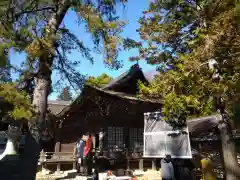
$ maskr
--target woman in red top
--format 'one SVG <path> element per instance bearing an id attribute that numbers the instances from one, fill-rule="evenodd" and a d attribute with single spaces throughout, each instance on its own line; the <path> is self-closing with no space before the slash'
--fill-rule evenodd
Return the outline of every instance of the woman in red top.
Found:
<path id="1" fill-rule="evenodd" d="M 89 134 L 88 141 L 87 139 L 84 151 L 84 156 L 87 157 L 88 157 L 89 152 L 91 152 L 93 145 L 91 136 Z"/>
<path id="2" fill-rule="evenodd" d="M 91 136 L 90 134 L 86 142 L 86 144 L 84 150 L 84 157 L 86 158 L 87 172 L 88 175 L 91 174 L 92 169 L 91 165 L 92 167 L 92 153 L 91 153 L 93 145 Z"/>

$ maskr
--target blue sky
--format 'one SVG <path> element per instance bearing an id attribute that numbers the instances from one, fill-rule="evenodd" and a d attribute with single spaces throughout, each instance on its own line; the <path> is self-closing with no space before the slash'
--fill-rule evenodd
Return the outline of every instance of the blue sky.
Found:
<path id="1" fill-rule="evenodd" d="M 82 58 L 79 52 L 74 51 L 68 56 L 72 60 L 79 60 L 81 57 L 81 63 L 77 70 L 83 74 L 94 76 L 98 76 L 103 73 L 106 73 L 113 77 L 115 77 L 119 75 L 125 71 L 130 68 L 133 63 L 128 60 L 131 56 L 137 55 L 137 50 L 132 50 L 130 51 L 123 51 L 119 53 L 119 60 L 123 60 L 123 68 L 117 70 L 111 70 L 105 67 L 103 63 L 103 54 L 92 54 L 95 60 L 95 64 L 92 64 L 88 61 Z M 118 5 L 117 12 L 121 19 L 126 20 L 128 23 L 124 30 L 122 34 L 123 37 L 129 37 L 139 41 L 139 36 L 136 30 L 139 26 L 138 20 L 142 15 L 142 11 L 146 10 L 149 4 L 149 0 L 130 0 L 124 10 L 122 5 Z M 82 40 L 87 46 L 91 47 L 92 43 L 91 36 L 87 33 L 82 25 L 78 25 L 77 20 L 77 16 L 73 11 L 69 11 L 65 17 L 63 22 L 67 28 L 68 28 Z M 21 54 L 11 53 L 10 58 L 11 62 L 15 64 L 19 64 L 23 60 L 25 56 Z M 143 70 L 143 71 L 147 72 L 155 69 L 152 65 L 147 65 L 144 61 L 140 61 L 139 63 Z M 53 83 L 60 78 L 54 71 L 52 77 Z M 50 95 L 49 99 L 56 99 L 57 93 L 55 92 Z"/>

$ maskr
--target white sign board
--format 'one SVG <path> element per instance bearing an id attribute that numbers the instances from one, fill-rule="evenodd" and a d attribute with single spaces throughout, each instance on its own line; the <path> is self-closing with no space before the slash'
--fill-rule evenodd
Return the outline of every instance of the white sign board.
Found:
<path id="1" fill-rule="evenodd" d="M 192 158 L 192 156 L 189 136 L 188 129 L 187 127 L 180 129 L 177 130 L 172 127 L 165 121 L 163 119 L 160 112 L 153 112 L 151 113 L 144 113 L 144 148 L 143 153 L 144 151 L 144 157 L 153 158 L 161 158 L 165 157 L 166 154 L 170 154 L 173 158 Z"/>

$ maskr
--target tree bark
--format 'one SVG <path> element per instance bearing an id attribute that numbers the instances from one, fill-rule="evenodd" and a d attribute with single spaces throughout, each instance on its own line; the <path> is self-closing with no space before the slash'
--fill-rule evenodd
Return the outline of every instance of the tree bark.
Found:
<path id="1" fill-rule="evenodd" d="M 238 164 L 237 157 L 234 140 L 233 137 L 232 133 L 232 129 L 229 123 L 228 119 L 223 117 L 221 121 L 219 121 L 219 123 L 218 128 L 220 133 L 222 145 L 222 149 L 224 164 L 224 166 L 226 174 L 226 180 L 236 180 L 240 179 L 240 169 Z"/>
<path id="2" fill-rule="evenodd" d="M 28 180 L 32 180 L 36 178 L 37 166 L 40 153 L 41 149 L 41 139 L 43 128 L 45 123 L 45 119 L 47 110 L 47 98 L 49 94 L 49 90 L 51 85 L 51 68 L 53 61 L 53 56 L 47 53 L 39 58 L 39 66 L 38 73 L 36 79 L 36 86 L 34 90 L 33 96 L 33 100 L 32 104 L 35 110 L 36 114 L 36 118 L 30 121 L 29 122 L 29 133 L 27 134 L 25 146 L 23 155 L 20 158 L 21 169 L 20 174 L 20 179 Z M 63 0 L 59 2 L 57 8 L 57 12 L 53 14 L 48 23 L 45 29 L 45 38 L 52 36 L 50 35 L 55 35 L 67 11 L 71 4 L 71 0 Z M 52 42 L 53 45 L 56 42 Z"/>
<path id="3" fill-rule="evenodd" d="M 24 151 L 24 153 L 21 159 L 21 179 L 27 179 L 25 180 L 35 179 L 37 169 L 37 165 L 41 148 L 41 137 L 42 129 L 44 124 L 46 111 L 47 107 L 47 100 L 49 85 L 50 85 L 49 80 L 44 77 L 42 78 L 38 78 L 36 81 L 36 85 L 33 96 L 33 103 L 32 103 L 36 111 L 37 115 L 36 119 L 29 121 L 29 133 L 27 134 L 25 146 Z"/>

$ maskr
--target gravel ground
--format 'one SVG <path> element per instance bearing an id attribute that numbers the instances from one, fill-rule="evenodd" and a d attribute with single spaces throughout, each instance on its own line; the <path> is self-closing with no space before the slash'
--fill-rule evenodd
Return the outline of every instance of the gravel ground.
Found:
<path id="1" fill-rule="evenodd" d="M 90 178 L 79 176 L 75 173 L 77 172 L 71 171 L 65 171 L 60 174 L 56 175 L 58 174 L 43 175 L 40 171 L 37 175 L 37 180 L 87 180 L 92 178 L 88 177 Z M 161 172 L 159 171 L 149 170 L 144 172 L 144 171 L 137 170 L 139 171 L 135 171 L 138 175 L 142 174 L 142 177 L 138 179 L 141 180 L 161 180 Z"/>
<path id="2" fill-rule="evenodd" d="M 70 171 L 66 171 L 62 172 L 59 174 L 55 174 L 53 173 L 45 175 L 40 172 L 38 172 L 36 176 L 37 176 L 36 180 L 86 180 L 90 178 L 79 176 L 78 175 L 76 172 L 77 171 L 72 170 Z"/>

